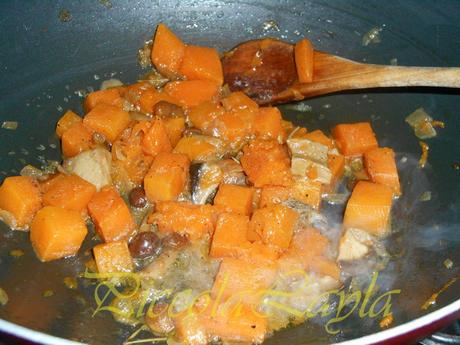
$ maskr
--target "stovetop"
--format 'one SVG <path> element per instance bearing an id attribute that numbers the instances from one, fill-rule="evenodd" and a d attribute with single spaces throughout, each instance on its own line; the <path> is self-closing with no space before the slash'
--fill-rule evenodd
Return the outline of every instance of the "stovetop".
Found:
<path id="1" fill-rule="evenodd" d="M 419 342 L 419 344 L 424 345 L 443 345 L 460 344 L 460 320 L 458 320 L 452 324 L 444 329 Z"/>

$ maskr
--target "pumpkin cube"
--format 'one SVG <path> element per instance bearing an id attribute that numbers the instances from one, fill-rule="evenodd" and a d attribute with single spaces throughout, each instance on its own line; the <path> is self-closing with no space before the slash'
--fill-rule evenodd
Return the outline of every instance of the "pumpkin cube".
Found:
<path id="1" fill-rule="evenodd" d="M 232 257 L 237 257 L 239 254 L 239 250 L 243 244 L 247 243 L 247 233 L 249 225 L 249 219 L 247 216 L 230 213 L 223 213 L 218 218 L 212 240 L 210 251 L 210 256 L 216 258 L 229 256 Z"/>
<path id="2" fill-rule="evenodd" d="M 121 133 L 129 124 L 131 120 L 129 113 L 116 106 L 104 104 L 98 104 L 84 117 L 83 122 L 84 124 L 93 130 L 103 135 L 108 142 L 113 143 Z"/>
<path id="3" fill-rule="evenodd" d="M 347 156 L 353 156 L 360 155 L 369 150 L 378 147 L 378 143 L 372 128 L 369 122 L 360 122 L 362 123 L 344 124 L 339 124 L 332 129 L 332 134 L 341 153 Z"/>
<path id="4" fill-rule="evenodd" d="M 229 184 L 221 184 L 219 189 L 214 199 L 214 205 L 219 205 L 223 207 L 227 212 L 231 212 L 242 215 L 249 215 L 252 213 L 254 193 L 254 188 L 235 185 Z"/>
<path id="5" fill-rule="evenodd" d="M 109 243 L 105 243 L 97 245 L 93 248 L 93 252 L 97 268 L 99 273 L 109 273 L 132 272 L 134 268 L 133 261 L 126 241 L 116 241 Z"/>
<path id="6" fill-rule="evenodd" d="M 400 185 L 398 173 L 396 165 L 394 152 L 391 148 L 387 148 L 376 148 L 364 153 L 364 165 L 369 176 L 372 181 L 386 186 L 392 189 L 396 195 L 400 195 Z"/>
<path id="7" fill-rule="evenodd" d="M 70 110 L 69 110 L 58 120 L 56 128 L 56 135 L 60 138 L 62 137 L 63 133 L 69 129 L 73 124 L 82 122 L 82 118 L 72 111 Z"/>
<path id="8" fill-rule="evenodd" d="M 90 150 L 93 146 L 93 132 L 90 128 L 86 126 L 81 122 L 76 122 L 67 130 L 62 134 L 61 140 L 61 144 L 62 152 L 65 157 L 73 157 L 84 151 Z"/>
<path id="9" fill-rule="evenodd" d="M 186 46 L 182 62 L 179 72 L 189 80 L 209 80 L 213 81 L 219 85 L 223 85 L 223 74 L 222 67 L 218 52 L 215 48 L 204 47 L 192 45 Z"/>
<path id="10" fill-rule="evenodd" d="M 163 123 L 163 120 L 156 116 L 150 127 L 145 134 L 142 140 L 142 146 L 144 153 L 154 156 L 158 155 L 161 152 L 171 152 L 172 148 L 166 129 Z"/>

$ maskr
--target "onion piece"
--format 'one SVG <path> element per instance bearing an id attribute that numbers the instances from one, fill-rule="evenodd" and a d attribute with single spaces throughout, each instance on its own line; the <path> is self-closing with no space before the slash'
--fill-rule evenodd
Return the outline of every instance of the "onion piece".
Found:
<path id="1" fill-rule="evenodd" d="M 16 121 L 4 121 L 1 126 L 3 129 L 12 130 L 16 130 L 18 126 L 18 122 Z"/>
<path id="2" fill-rule="evenodd" d="M 433 119 L 426 112 L 423 108 L 417 108 L 414 112 L 407 116 L 405 120 L 413 129 L 416 136 L 420 139 L 426 139 L 434 137 L 438 134 L 433 126 Z"/>
<path id="3" fill-rule="evenodd" d="M 100 90 L 104 90 L 116 87 L 122 86 L 123 84 L 120 80 L 116 79 L 107 79 L 109 80 L 105 80 L 101 83 Z"/>

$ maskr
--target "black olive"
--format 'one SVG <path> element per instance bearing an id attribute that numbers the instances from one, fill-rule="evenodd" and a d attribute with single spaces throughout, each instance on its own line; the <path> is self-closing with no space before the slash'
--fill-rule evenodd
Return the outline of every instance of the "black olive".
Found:
<path id="1" fill-rule="evenodd" d="M 147 200 L 144 189 L 141 187 L 135 187 L 130 191 L 129 196 L 129 202 L 132 206 L 137 208 L 141 208 L 145 206 L 147 202 Z"/>
<path id="2" fill-rule="evenodd" d="M 161 246 L 159 238 L 155 233 L 148 231 L 138 233 L 130 242 L 129 245 L 129 249 L 132 257 L 142 259 L 146 258 L 153 255 L 157 254 Z"/>

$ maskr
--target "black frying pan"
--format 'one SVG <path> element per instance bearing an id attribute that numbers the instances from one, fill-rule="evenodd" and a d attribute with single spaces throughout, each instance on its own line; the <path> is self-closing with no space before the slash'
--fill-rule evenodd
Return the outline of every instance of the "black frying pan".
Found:
<path id="1" fill-rule="evenodd" d="M 227 49 L 242 41 L 265 36 L 271 36 L 294 42 L 303 35 L 312 40 L 318 49 L 359 61 L 387 64 L 395 57 L 400 65 L 443 66 L 460 66 L 460 2 L 454 0 L 438 2 L 418 1 L 213 1 L 60 1 L 54 2 L 5 0 L 0 3 L 0 122 L 11 120 L 20 122 L 17 131 L 0 130 L 0 179 L 19 172 L 24 163 L 40 165 L 44 159 L 59 159 L 58 141 L 54 134 L 54 124 L 64 110 L 71 108 L 81 113 L 81 99 L 77 94 L 99 87 L 101 80 L 114 77 L 132 83 L 141 72 L 136 62 L 136 50 L 152 36 L 156 23 L 165 22 L 187 42 Z M 381 275 L 382 289 L 402 289 L 393 306 L 394 322 L 389 330 L 379 334 L 378 320 L 350 317 L 340 324 L 341 332 L 335 336 L 328 335 L 322 326 L 314 322 L 281 332 L 267 341 L 273 344 L 297 344 L 337 342 L 368 336 L 353 343 L 357 344 L 384 341 L 391 338 L 393 342 L 408 343 L 460 316 L 460 283 L 454 284 L 438 297 L 437 304 L 424 311 L 420 307 L 429 297 L 451 279 L 460 275 L 460 172 L 455 164 L 460 161 L 459 128 L 460 99 L 457 90 L 401 89 L 330 95 L 305 102 L 312 110 L 306 112 L 283 107 L 284 116 L 309 128 L 327 128 L 336 123 L 371 119 L 381 145 L 391 145 L 399 154 L 410 158 L 406 166 L 400 164 L 404 195 L 394 208 L 394 234 L 388 241 L 393 258 Z M 75 258 L 42 264 L 35 258 L 26 233 L 9 231 L 2 223 L 0 231 L 0 286 L 7 291 L 10 301 L 0 309 L 0 330 L 20 337 L 48 343 L 66 343 L 29 331 L 34 330 L 55 336 L 95 344 L 120 344 L 132 330 L 114 322 L 111 316 L 103 313 L 91 318 L 94 307 L 92 296 L 93 286 L 79 279 L 79 290 L 68 290 L 62 282 L 63 278 L 81 273 L 88 257 L 83 254 Z M 447 125 L 436 138 L 429 141 L 430 149 L 429 164 L 422 172 L 413 161 L 420 154 L 417 140 L 404 122 L 404 117 L 420 106 Z M 362 36 L 374 27 L 382 27 L 381 43 L 361 46 Z M 432 201 L 422 203 L 417 199 L 424 190 L 432 191 Z M 9 255 L 10 249 L 23 249 L 26 255 L 17 259 Z M 275 20 L 279 28 L 263 29 L 266 20 Z M 53 296 L 46 298 L 41 295 L 48 289 L 55 291 Z M 448 258 L 455 264 L 448 270 L 443 263 Z M 85 248 L 92 246 L 88 239 Z"/>

